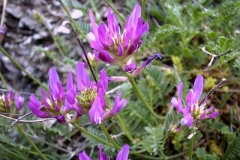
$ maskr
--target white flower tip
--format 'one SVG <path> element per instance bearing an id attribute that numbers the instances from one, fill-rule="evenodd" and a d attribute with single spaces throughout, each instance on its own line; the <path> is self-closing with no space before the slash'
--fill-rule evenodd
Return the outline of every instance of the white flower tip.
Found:
<path id="1" fill-rule="evenodd" d="M 197 133 L 195 132 L 191 134 L 188 136 L 188 139 L 190 139 Z"/>
<path id="2" fill-rule="evenodd" d="M 96 114 L 95 112 L 94 120 L 96 124 L 101 124 L 102 120 L 102 119 L 97 112 Z"/>
<path id="3" fill-rule="evenodd" d="M 86 35 L 88 40 L 91 41 L 95 41 L 96 40 L 95 35 L 91 32 Z"/>
<path id="4" fill-rule="evenodd" d="M 70 22 L 68 21 L 63 21 L 62 24 L 63 25 L 65 26 L 70 25 Z"/>

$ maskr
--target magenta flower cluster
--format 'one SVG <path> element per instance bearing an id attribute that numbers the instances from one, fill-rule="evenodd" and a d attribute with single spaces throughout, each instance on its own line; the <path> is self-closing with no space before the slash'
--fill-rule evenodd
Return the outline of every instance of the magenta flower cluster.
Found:
<path id="1" fill-rule="evenodd" d="M 24 98 L 18 95 L 15 96 L 13 92 L 11 90 L 6 96 L 3 92 L 2 95 L 0 97 L 0 112 L 3 112 L 10 113 L 10 111 L 13 105 L 15 104 L 16 108 L 14 109 L 18 112 L 20 110 L 23 105 L 24 101 Z"/>
<path id="2" fill-rule="evenodd" d="M 183 117 L 180 122 L 182 126 L 192 127 L 197 121 L 207 119 L 211 119 L 216 117 L 219 113 L 218 111 L 214 111 L 214 107 L 213 106 L 208 109 L 205 109 L 207 99 L 203 99 L 205 100 L 200 104 L 199 103 L 200 98 L 202 94 L 203 88 L 203 76 L 197 76 L 194 83 L 193 89 L 190 89 L 187 95 L 186 100 L 186 105 L 184 108 L 182 101 L 183 101 L 182 97 L 183 83 L 181 82 L 178 86 L 178 96 L 177 98 L 173 97 L 171 101 L 172 104 L 176 109 L 179 113 L 183 115 Z"/>
<path id="3" fill-rule="evenodd" d="M 84 114 L 89 114 L 91 123 L 100 124 L 106 119 L 116 115 L 126 104 L 128 102 L 124 99 L 120 99 L 120 93 L 117 94 L 112 110 L 105 112 L 105 108 L 106 104 L 104 96 L 107 90 L 108 86 L 108 78 L 105 70 L 100 70 L 100 80 L 96 83 L 90 79 L 90 78 L 85 67 L 85 63 L 81 62 L 78 62 L 76 68 L 76 77 L 77 85 L 74 84 L 72 74 L 70 71 L 68 74 L 68 78 L 66 86 L 66 93 L 64 90 L 59 78 L 58 74 L 54 68 L 50 69 L 49 74 L 49 82 L 48 86 L 49 92 L 49 96 L 47 96 L 46 92 L 41 88 L 42 97 L 40 102 L 33 93 L 30 97 L 29 107 L 33 113 L 37 116 L 41 118 L 48 118 L 52 117 L 56 118 L 59 123 L 66 123 L 75 120 L 80 117 Z M 72 110 L 76 110 L 76 115 L 71 119 L 69 119 L 69 115 L 68 113 Z"/>
<path id="4" fill-rule="evenodd" d="M 91 47 L 98 52 L 98 58 L 107 63 L 116 64 L 120 66 L 125 65 L 135 52 L 141 45 L 142 41 L 140 40 L 142 35 L 149 30 L 148 22 L 143 22 L 141 15 L 141 9 L 140 5 L 136 5 L 134 9 L 126 21 L 125 27 L 122 33 L 121 33 L 119 24 L 116 18 L 116 15 L 112 13 L 111 8 L 108 8 L 107 22 L 108 26 L 106 26 L 103 22 L 98 26 L 95 21 L 94 16 L 90 9 L 89 14 L 92 26 L 92 31 L 86 36 L 90 42 Z"/>
<path id="5" fill-rule="evenodd" d="M 126 144 L 125 144 L 118 154 L 116 158 L 116 160 L 128 160 L 129 150 L 129 146 Z M 99 146 L 99 152 L 98 156 L 99 160 L 110 160 L 110 159 L 106 154 L 102 152 L 102 146 Z M 78 156 L 79 156 L 79 160 L 91 160 L 91 158 L 84 152 L 86 151 L 81 151 L 83 152 L 80 152 Z"/>

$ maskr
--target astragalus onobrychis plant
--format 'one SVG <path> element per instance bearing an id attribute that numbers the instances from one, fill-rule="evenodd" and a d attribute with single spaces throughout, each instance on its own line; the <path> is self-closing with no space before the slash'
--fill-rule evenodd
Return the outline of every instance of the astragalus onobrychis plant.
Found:
<path id="1" fill-rule="evenodd" d="M 33 10 L 33 17 L 46 28 L 54 42 L 54 46 L 36 46 L 32 52 L 42 52 L 56 64 L 48 70 L 48 82 L 44 83 L 37 79 L 21 66 L 4 48 L 0 47 L 1 53 L 8 57 L 12 63 L 39 86 L 36 93 L 26 93 L 9 90 L 4 75 L 0 74 L 1 83 L 4 87 L 0 99 L 0 114 L 2 122 L 2 129 L 0 137 L 0 156 L 7 160 L 14 159 L 72 159 L 87 160 L 94 159 L 105 160 L 114 159 L 118 160 L 141 159 L 236 159 L 240 158 L 239 118 L 240 64 L 240 41 L 239 36 L 240 18 L 240 1 L 181 1 L 177 0 L 157 1 L 153 0 L 145 1 L 127 1 L 120 4 L 107 0 L 87 3 L 67 0 L 57 0 L 58 7 L 65 12 L 68 19 L 61 24 L 69 30 L 73 41 L 79 45 L 82 58 L 77 59 L 69 54 L 75 46 L 58 35 L 55 35 L 47 23 L 43 13 Z M 72 17 L 72 9 L 80 11 L 85 15 L 79 22 Z M 7 33 L 5 26 L 1 23 L 1 40 Z M 98 11 L 103 5 L 103 9 L 100 16 Z M 122 4 L 123 8 L 115 7 Z M 99 18 L 105 16 L 103 20 Z"/>

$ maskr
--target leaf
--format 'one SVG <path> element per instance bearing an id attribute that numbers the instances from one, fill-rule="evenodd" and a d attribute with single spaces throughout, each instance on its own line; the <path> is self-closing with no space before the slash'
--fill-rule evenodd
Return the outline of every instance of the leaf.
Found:
<path id="1" fill-rule="evenodd" d="M 155 41 L 159 42 L 172 35 L 176 33 L 179 33 L 180 32 L 180 28 L 176 26 L 168 25 L 163 25 L 165 26 L 160 26 L 155 33 L 154 36 Z"/>
<path id="2" fill-rule="evenodd" d="M 219 158 L 214 154 L 208 154 L 205 149 L 204 147 L 199 147 L 201 148 L 197 148 L 195 152 L 195 154 L 196 154 L 198 159 L 205 160 L 216 160 Z"/>
<path id="3" fill-rule="evenodd" d="M 86 15 L 88 15 L 88 11 L 90 9 L 84 6 L 80 4 L 82 3 L 80 3 L 75 0 L 64 0 L 67 4 L 68 6 L 79 10 L 81 11 Z"/>
<path id="4" fill-rule="evenodd" d="M 240 151 L 240 136 L 239 136 L 237 137 L 236 137 L 228 147 L 226 151 L 221 158 L 221 160 L 225 160 L 234 159 L 236 156 Z M 239 159 L 239 154 L 238 157 Z"/>
<path id="5" fill-rule="evenodd" d="M 163 132 L 162 127 L 159 126 L 158 128 L 153 128 L 147 127 L 143 128 L 148 132 L 149 135 L 143 138 L 143 140 L 139 143 L 141 144 L 146 148 L 148 152 L 152 155 L 152 153 L 155 155 L 157 155 L 159 149 L 162 150 L 163 148 L 162 139 L 163 141 Z"/>
<path id="6" fill-rule="evenodd" d="M 164 125 L 163 126 L 163 130 L 167 132 L 168 132 L 170 126 L 175 125 L 173 124 L 179 123 L 179 118 L 180 114 L 175 114 L 177 113 L 173 110 L 170 114 L 168 112 L 165 118 Z"/>
<path id="7" fill-rule="evenodd" d="M 231 38 L 228 39 L 222 36 L 221 35 L 218 39 L 217 43 L 218 43 L 217 51 L 221 54 L 222 54 L 227 51 L 227 50 L 232 48 L 233 44 L 233 39 Z"/>
<path id="8" fill-rule="evenodd" d="M 179 75 L 180 74 L 183 72 L 183 66 L 181 62 L 181 59 L 180 58 L 176 56 L 173 56 L 171 57 L 174 64 L 175 65 Z"/>
<path id="9" fill-rule="evenodd" d="M 89 23 L 86 23 L 81 21 L 77 23 L 78 27 L 86 34 L 90 32 L 91 31 L 91 27 Z"/>

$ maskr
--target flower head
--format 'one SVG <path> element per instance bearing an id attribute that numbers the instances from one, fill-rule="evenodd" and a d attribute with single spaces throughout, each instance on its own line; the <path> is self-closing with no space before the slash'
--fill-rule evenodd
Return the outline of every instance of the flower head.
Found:
<path id="1" fill-rule="evenodd" d="M 104 109 L 106 104 L 105 103 L 104 95 L 107 90 L 108 86 L 108 79 L 105 70 L 101 70 L 100 73 L 100 79 L 97 83 L 97 84 L 93 81 L 91 81 L 84 64 L 83 62 L 79 62 L 76 67 L 77 88 L 77 92 L 74 91 L 66 94 L 66 97 L 68 101 L 74 108 L 77 112 L 76 118 L 77 118 L 84 114 L 89 114 L 90 118 L 90 121 L 93 123 L 100 124 L 103 120 Z"/>
<path id="2" fill-rule="evenodd" d="M 86 36 L 90 42 L 91 47 L 95 49 L 98 53 L 98 58 L 107 63 L 111 63 L 116 64 L 121 66 L 127 63 L 127 62 L 141 45 L 141 37 L 144 33 L 148 31 L 149 27 L 147 22 L 144 23 L 141 17 L 141 5 L 136 5 L 134 9 L 130 15 L 127 19 L 123 32 L 121 33 L 119 25 L 115 15 L 110 8 L 108 9 L 107 22 L 107 27 L 103 22 L 98 26 L 95 21 L 94 16 L 90 9 L 89 14 L 92 26 L 92 31 Z"/>
<path id="3" fill-rule="evenodd" d="M 126 160 L 128 159 L 129 151 L 129 146 L 126 144 L 125 144 L 118 154 L 116 158 L 116 160 Z M 110 160 L 110 159 L 106 154 L 102 152 L 102 146 L 99 146 L 99 150 L 98 159 L 101 160 Z M 81 151 L 83 152 L 80 152 L 78 156 L 79 158 L 79 160 L 91 160 L 91 158 L 84 152 L 86 151 Z"/>
<path id="4" fill-rule="evenodd" d="M 122 149 L 121 149 L 117 156 L 116 160 L 127 160 L 128 159 L 129 151 L 129 146 L 126 144 L 125 143 Z"/>
<path id="5" fill-rule="evenodd" d="M 2 91 L 2 95 L 0 97 L 0 112 L 5 112 L 9 113 L 12 105 L 14 104 L 14 94 L 11 90 L 6 96 Z"/>
<path id="6" fill-rule="evenodd" d="M 24 98 L 18 95 L 17 94 L 15 101 L 16 105 L 16 109 L 19 111 L 23 105 L 24 101 Z"/>
<path id="7" fill-rule="evenodd" d="M 131 61 L 127 62 L 130 64 L 125 65 L 123 69 L 126 72 L 131 73 L 132 76 L 135 77 L 141 73 L 155 58 L 160 58 L 161 60 L 162 56 L 160 53 L 157 53 L 152 56 L 138 67 L 135 66 L 137 65 L 133 62 L 129 62 Z M 127 77 L 121 76 L 112 76 L 108 78 L 110 80 L 108 81 L 120 82 L 127 81 L 128 79 Z"/>
<path id="8" fill-rule="evenodd" d="M 213 106 L 208 109 L 205 109 L 206 103 L 206 99 L 200 104 L 198 103 L 202 93 L 203 89 L 203 76 L 197 76 L 194 83 L 193 89 L 190 89 L 187 95 L 186 101 L 186 105 L 187 106 L 183 107 L 182 102 L 182 95 L 183 83 L 181 82 L 178 86 L 178 98 L 173 97 L 171 101 L 172 105 L 176 108 L 179 113 L 183 115 L 183 117 L 180 122 L 183 126 L 191 127 L 197 120 L 210 119 L 215 118 L 218 114 L 219 113 L 218 111 L 212 112 L 214 108 Z"/>
<path id="9" fill-rule="evenodd" d="M 114 105 L 112 109 L 104 114 L 104 120 L 110 118 L 114 116 L 126 106 L 127 102 L 127 100 L 125 99 L 121 99 L 121 94 L 120 92 L 118 93 L 117 94 L 115 98 Z"/>
<path id="10" fill-rule="evenodd" d="M 80 152 L 78 156 L 79 158 L 79 160 L 91 160 L 91 158 L 84 152 L 86 151 L 81 151 L 83 152 Z"/>
<path id="11" fill-rule="evenodd" d="M 49 72 L 49 85 L 48 83 L 49 90 L 49 98 L 46 93 L 42 88 L 41 91 L 42 95 L 42 99 L 40 102 L 33 93 L 30 97 L 29 107 L 33 113 L 37 116 L 41 118 L 48 118 L 52 117 L 56 118 L 59 123 L 66 123 L 65 115 L 71 108 L 71 107 L 65 100 L 65 94 L 57 73 L 55 69 L 51 68 Z M 68 90 L 73 88 L 72 84 L 71 83 L 71 78 L 72 76 L 70 72 L 69 75 L 67 87 Z"/>

